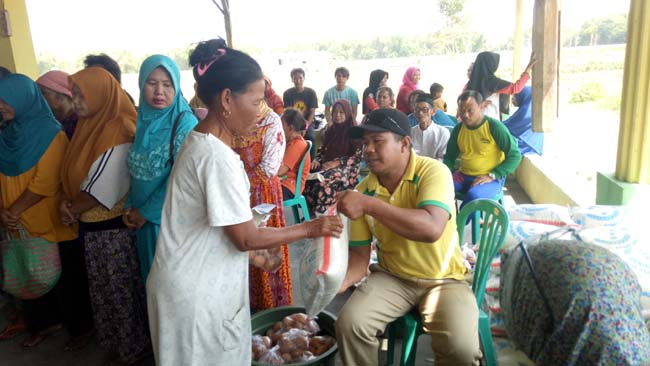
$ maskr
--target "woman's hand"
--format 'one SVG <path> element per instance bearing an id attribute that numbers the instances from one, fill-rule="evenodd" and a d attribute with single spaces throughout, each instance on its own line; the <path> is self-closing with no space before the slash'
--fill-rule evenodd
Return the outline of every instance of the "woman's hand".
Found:
<path id="1" fill-rule="evenodd" d="M 315 160 L 311 163 L 311 170 L 317 170 L 319 169 L 321 165 L 319 161 Z"/>
<path id="2" fill-rule="evenodd" d="M 314 238 L 326 236 L 333 236 L 338 238 L 342 232 L 343 226 L 341 219 L 337 216 L 322 216 L 322 217 L 309 221 L 303 224 L 307 229 L 307 238 Z"/>
<path id="3" fill-rule="evenodd" d="M 19 217 L 11 213 L 8 209 L 4 208 L 0 208 L 0 223 L 1 223 L 8 229 L 15 230 L 17 229 L 17 225 L 19 221 Z"/>
<path id="4" fill-rule="evenodd" d="M 128 228 L 133 229 L 140 229 L 147 221 L 140 213 L 139 209 L 127 209 L 122 217 L 124 222 Z"/>
<path id="5" fill-rule="evenodd" d="M 60 203 L 59 210 L 62 224 L 66 225 L 70 225 L 76 222 L 77 221 L 77 217 L 73 214 L 71 210 L 72 204 L 70 201 L 66 200 L 62 200 L 61 205 Z"/>
<path id="6" fill-rule="evenodd" d="M 322 166 L 323 170 L 327 170 L 339 167 L 340 166 L 340 162 L 337 158 L 336 160 L 329 161 L 322 164 Z"/>

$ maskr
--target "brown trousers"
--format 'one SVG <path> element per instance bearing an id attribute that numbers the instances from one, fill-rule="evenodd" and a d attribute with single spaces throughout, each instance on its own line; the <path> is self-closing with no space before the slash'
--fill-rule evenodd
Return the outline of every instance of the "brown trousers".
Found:
<path id="1" fill-rule="evenodd" d="M 373 366 L 378 365 L 379 342 L 377 336 L 383 333 L 389 323 L 405 314 L 417 306 L 422 317 L 425 332 L 431 335 L 436 366 L 455 365 L 478 365 L 481 356 L 478 332 L 478 309 L 475 298 L 467 282 L 454 280 L 426 280 L 416 279 L 408 280 L 397 277 L 384 271 L 374 264 L 367 281 L 357 288 L 341 310 L 336 325 L 337 341 L 342 361 L 347 366 Z"/>

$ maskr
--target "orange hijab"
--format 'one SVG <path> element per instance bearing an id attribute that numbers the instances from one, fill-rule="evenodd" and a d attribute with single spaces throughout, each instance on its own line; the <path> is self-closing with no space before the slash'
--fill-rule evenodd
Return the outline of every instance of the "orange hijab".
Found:
<path id="1" fill-rule="evenodd" d="M 102 68 L 92 67 L 80 71 L 69 77 L 70 84 L 78 86 L 88 108 L 89 116 L 79 117 L 76 129 L 65 155 L 62 167 L 62 180 L 65 196 L 69 199 L 75 199 L 80 192 L 80 186 L 94 161 L 110 148 L 133 141 L 135 132 L 136 110 L 127 95 L 113 76 Z"/>

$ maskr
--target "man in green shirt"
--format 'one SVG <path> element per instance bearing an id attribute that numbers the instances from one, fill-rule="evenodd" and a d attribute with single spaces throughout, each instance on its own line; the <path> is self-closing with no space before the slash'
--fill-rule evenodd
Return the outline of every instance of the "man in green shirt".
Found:
<path id="1" fill-rule="evenodd" d="M 456 192 L 464 193 L 463 206 L 475 199 L 495 197 L 502 189 L 506 176 L 514 172 L 521 160 L 521 155 L 516 142 L 505 125 L 499 121 L 483 115 L 482 108 L 484 104 L 483 98 L 480 93 L 470 90 L 461 94 L 458 99 L 458 115 L 460 122 L 452 131 L 447 147 L 444 162 L 453 173 L 454 187 Z M 456 159 L 460 159 L 460 165 L 458 170 L 454 172 Z"/>

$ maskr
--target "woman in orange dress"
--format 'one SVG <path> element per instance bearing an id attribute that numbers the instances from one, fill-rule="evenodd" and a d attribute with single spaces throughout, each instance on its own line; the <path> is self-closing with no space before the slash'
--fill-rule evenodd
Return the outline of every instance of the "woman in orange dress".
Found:
<path id="1" fill-rule="evenodd" d="M 283 206 L 283 199 L 280 179 L 277 174 L 283 159 L 285 148 L 285 138 L 280 117 L 262 102 L 261 119 L 258 123 L 258 127 L 253 134 L 246 136 L 239 136 L 235 138 L 234 149 L 241 157 L 250 182 L 250 199 L 251 207 L 264 203 L 274 204 L 276 208 L 272 213 L 267 223 L 267 227 L 285 227 L 285 221 Z M 282 249 L 283 264 L 274 274 L 253 266 L 249 266 L 249 286 L 251 310 L 256 311 L 292 304 L 292 289 L 290 269 L 289 253 L 287 245 L 283 244 Z"/>

